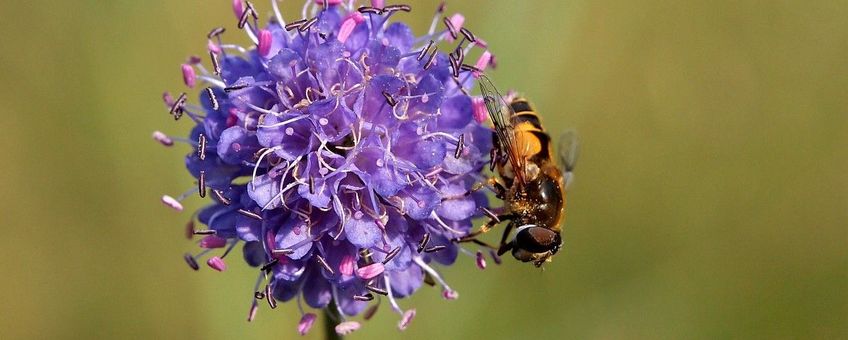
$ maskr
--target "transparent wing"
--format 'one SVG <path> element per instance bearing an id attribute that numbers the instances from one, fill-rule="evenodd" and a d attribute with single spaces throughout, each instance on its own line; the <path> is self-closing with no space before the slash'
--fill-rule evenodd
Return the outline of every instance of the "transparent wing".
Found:
<path id="1" fill-rule="evenodd" d="M 580 151 L 578 135 L 575 130 L 568 130 L 561 134 L 558 143 L 558 149 L 560 163 L 563 168 L 563 174 L 566 188 L 568 188 L 573 181 L 574 177 L 573 173 Z"/>
<path id="2" fill-rule="evenodd" d="M 500 144 L 502 153 L 506 155 L 513 169 L 516 179 L 520 182 L 524 183 L 524 172 L 523 159 L 517 156 L 514 148 L 515 142 L 514 130 L 508 120 L 512 113 L 511 108 L 494 85 L 489 77 L 482 73 L 478 81 L 482 93 L 484 102 L 495 129 L 495 132 Z"/>

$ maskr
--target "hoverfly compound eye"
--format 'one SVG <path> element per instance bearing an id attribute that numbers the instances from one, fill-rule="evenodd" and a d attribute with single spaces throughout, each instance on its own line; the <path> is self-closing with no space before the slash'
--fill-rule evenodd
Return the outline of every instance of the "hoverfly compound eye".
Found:
<path id="1" fill-rule="evenodd" d="M 531 226 L 524 228 L 519 228 L 519 232 L 516 235 L 516 247 L 533 253 L 539 253 L 551 251 L 555 251 L 561 245 L 561 239 L 559 233 L 546 228 L 535 226 Z"/>

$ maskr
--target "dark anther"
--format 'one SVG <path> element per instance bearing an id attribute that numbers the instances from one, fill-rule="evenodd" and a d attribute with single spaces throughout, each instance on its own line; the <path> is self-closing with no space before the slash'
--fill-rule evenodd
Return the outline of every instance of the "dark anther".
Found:
<path id="1" fill-rule="evenodd" d="M 480 72 L 482 72 L 483 71 L 474 66 L 466 64 L 462 64 L 461 66 L 460 64 L 460 69 L 467 71 Z"/>
<path id="2" fill-rule="evenodd" d="M 455 39 L 458 37 L 458 34 L 456 29 L 450 21 L 449 18 L 445 18 L 444 17 L 443 22 L 447 28 L 451 36 Z"/>
<path id="3" fill-rule="evenodd" d="M 371 256 L 371 252 L 368 248 L 363 248 L 359 250 L 359 252 L 362 264 L 367 265 L 373 263 Z"/>
<path id="4" fill-rule="evenodd" d="M 425 63 L 424 68 L 426 70 L 430 68 L 435 60 L 437 53 L 438 50 L 437 49 L 433 49 L 433 51 L 430 56 L 427 62 Z"/>
<path id="5" fill-rule="evenodd" d="M 194 229 L 193 234 L 198 235 L 214 235 L 217 233 L 216 230 L 210 229 L 206 229 L 204 230 L 195 230 Z"/>
<path id="6" fill-rule="evenodd" d="M 416 59 L 419 61 L 422 60 L 429 50 L 433 45 L 435 42 L 432 40 L 430 40 L 428 44 L 420 51 Z"/>
<path id="7" fill-rule="evenodd" d="M 294 253 L 294 250 L 287 248 L 283 249 L 276 249 L 272 250 L 272 254 L 277 255 L 289 255 Z"/>
<path id="8" fill-rule="evenodd" d="M 201 170 L 199 174 L 198 185 L 198 193 L 201 198 L 205 198 L 206 194 L 205 174 L 205 170 Z"/>
<path id="9" fill-rule="evenodd" d="M 290 31 L 298 28 L 306 22 L 306 20 L 304 19 L 302 19 L 286 24 L 285 27 L 284 27 L 286 31 Z"/>
<path id="10" fill-rule="evenodd" d="M 183 112 L 183 107 L 187 99 L 187 95 L 183 91 L 180 95 L 173 103 L 171 107 L 169 112 L 174 116 L 175 120 L 177 120 L 182 116 Z"/>
<path id="11" fill-rule="evenodd" d="M 443 13 L 445 11 L 446 7 L 446 1 L 442 1 L 437 8 L 437 13 Z"/>
<path id="12" fill-rule="evenodd" d="M 250 15 L 251 8 L 247 7 L 243 12 L 240 18 L 237 26 L 239 29 L 243 29 L 246 24 L 248 19 L 251 14 Z"/>
<path id="13" fill-rule="evenodd" d="M 489 171 L 493 171 L 496 166 L 498 162 L 498 152 L 496 148 L 492 148 L 490 151 L 490 160 Z"/>
<path id="14" fill-rule="evenodd" d="M 243 209 L 239 209 L 236 211 L 244 216 L 248 217 L 261 221 L 264 219 L 259 215 L 250 211 Z"/>
<path id="15" fill-rule="evenodd" d="M 385 6 L 383 10 L 390 13 L 393 12 L 398 11 L 411 12 L 411 6 L 404 4 L 394 4 L 396 5 L 391 5 Z"/>
<path id="16" fill-rule="evenodd" d="M 368 308 L 363 314 L 363 318 L 367 321 L 371 319 L 377 311 L 379 306 L 379 303 L 377 303 Z"/>
<path id="17" fill-rule="evenodd" d="M 401 249 L 400 247 L 396 247 L 396 248 L 390 251 L 386 256 L 382 262 L 384 264 L 386 264 L 391 261 L 394 257 L 398 255 Z"/>
<path id="18" fill-rule="evenodd" d="M 194 226 L 195 226 L 193 217 L 186 223 L 185 230 L 185 235 L 187 239 L 191 240 L 193 237 L 195 231 Z"/>
<path id="19" fill-rule="evenodd" d="M 429 233 L 425 233 L 422 239 L 419 243 L 418 248 L 418 252 L 421 253 L 427 245 L 427 242 L 428 244 L 430 238 L 430 234 Z"/>
<path id="20" fill-rule="evenodd" d="M 223 27 L 217 27 L 213 29 L 207 34 L 207 36 L 210 40 L 211 39 L 220 35 L 224 33 L 227 30 Z"/>
<path id="21" fill-rule="evenodd" d="M 259 300 L 265 299 L 264 298 L 265 296 L 264 292 L 258 291 L 257 290 L 254 294 L 254 297 Z"/>
<path id="22" fill-rule="evenodd" d="M 308 181 L 309 193 L 314 195 L 315 193 L 314 179 L 311 175 L 308 179 Z"/>
<path id="23" fill-rule="evenodd" d="M 462 152 L 464 148 L 464 134 L 460 134 L 459 138 L 454 156 L 458 160 L 461 156 Z"/>
<path id="24" fill-rule="evenodd" d="M 471 31 L 464 27 L 460 29 L 460 33 L 464 35 L 466 39 L 473 43 L 474 42 L 476 42 L 476 37 Z"/>
<path id="25" fill-rule="evenodd" d="M 354 300 L 361 301 L 370 301 L 374 299 L 374 297 L 372 294 L 368 293 L 367 293 L 363 295 L 354 295 L 353 298 Z"/>
<path id="26" fill-rule="evenodd" d="M 225 93 L 226 92 L 229 92 L 238 90 L 246 88 L 250 85 L 249 84 L 243 83 L 239 84 L 235 84 L 224 88 Z"/>
<path id="27" fill-rule="evenodd" d="M 268 303 L 271 309 L 276 309 L 277 305 L 276 301 L 272 294 L 271 289 L 271 285 L 269 284 L 265 286 L 265 295 L 267 298 Z"/>
<path id="28" fill-rule="evenodd" d="M 487 208 L 481 206 L 480 209 L 484 214 L 485 215 L 497 223 L 499 223 L 501 222 L 497 215 L 493 212 Z"/>
<path id="29" fill-rule="evenodd" d="M 220 65 L 218 61 L 217 54 L 215 54 L 215 53 L 211 51 L 209 52 L 213 67 L 213 70 L 214 74 L 219 75 L 221 74 L 221 70 Z"/>
<path id="30" fill-rule="evenodd" d="M 199 134 L 198 146 L 198 150 L 197 150 L 200 160 L 205 160 L 206 156 L 205 152 L 207 145 L 207 140 L 205 135 L 201 133 L 202 134 Z"/>
<path id="31" fill-rule="evenodd" d="M 366 285 L 366 289 L 377 294 L 384 295 L 388 295 L 388 293 L 386 290 L 370 285 Z"/>
<path id="32" fill-rule="evenodd" d="M 191 254 L 187 253 L 183 256 L 185 261 L 189 266 L 189 267 L 196 271 L 199 270 L 199 266 L 195 259 Z"/>
<path id="33" fill-rule="evenodd" d="M 273 266 L 277 264 L 279 261 L 279 260 L 275 258 L 269 262 L 261 267 L 260 270 L 265 272 L 269 272 Z"/>
<path id="34" fill-rule="evenodd" d="M 382 94 L 389 105 L 393 107 L 397 105 L 397 102 L 388 92 L 384 91 L 383 90 Z"/>
<path id="35" fill-rule="evenodd" d="M 365 6 L 357 8 L 357 11 L 363 14 L 375 14 L 380 15 L 382 12 L 382 10 L 378 8 L 377 8 Z"/>
<path id="36" fill-rule="evenodd" d="M 432 287 L 433 285 L 434 287 L 436 283 L 432 276 L 428 273 L 425 272 L 423 282 Z"/>
<path id="37" fill-rule="evenodd" d="M 334 275 L 334 271 L 329 265 L 323 257 L 319 255 L 315 255 L 317 260 L 324 268 L 330 275 Z"/>
<path id="38" fill-rule="evenodd" d="M 214 110 L 218 110 L 219 108 L 219 104 L 212 88 L 208 86 L 205 90 L 210 101 L 212 105 L 212 109 Z"/>
<path id="39" fill-rule="evenodd" d="M 429 253 L 436 252 L 442 250 L 446 248 L 446 246 L 442 245 L 438 245 L 436 246 L 430 247 L 424 250 L 424 252 Z"/>
<path id="40" fill-rule="evenodd" d="M 247 1 L 246 4 L 246 11 L 249 11 L 254 20 L 258 20 L 259 19 L 257 11 L 255 9 L 254 5 L 249 1 Z"/>
<path id="41" fill-rule="evenodd" d="M 301 32 L 304 32 L 310 29 L 318 20 L 317 16 L 309 19 L 304 23 L 297 29 Z"/>
<path id="42" fill-rule="evenodd" d="M 453 77 L 455 78 L 459 76 L 459 63 L 455 58 L 455 57 L 452 53 L 450 54 L 449 55 L 449 60 L 451 65 L 452 73 Z"/>
<path id="43" fill-rule="evenodd" d="M 462 65 L 465 55 L 464 56 L 464 51 L 462 48 L 458 47 L 455 51 L 454 53 L 457 61 L 457 64 Z"/>
<path id="44" fill-rule="evenodd" d="M 222 191 L 218 190 L 213 190 L 213 193 L 215 196 L 223 205 L 228 206 L 231 204 L 231 201 L 226 197 Z"/>

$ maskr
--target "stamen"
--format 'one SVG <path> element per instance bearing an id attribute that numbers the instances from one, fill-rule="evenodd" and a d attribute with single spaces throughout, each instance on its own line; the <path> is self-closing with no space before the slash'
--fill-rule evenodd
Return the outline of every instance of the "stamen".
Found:
<path id="1" fill-rule="evenodd" d="M 459 76 L 459 62 L 452 53 L 450 54 L 449 55 L 449 59 L 452 71 L 452 74 L 454 78 L 460 77 Z"/>
<path id="2" fill-rule="evenodd" d="M 225 246 L 227 242 L 226 238 L 222 238 L 214 235 L 210 235 L 205 237 L 201 240 L 199 244 L 201 248 L 211 249 L 216 248 L 221 248 Z"/>
<path id="3" fill-rule="evenodd" d="M 316 314 L 310 313 L 305 313 L 302 317 L 298 324 L 298 333 L 302 336 L 307 334 L 311 328 L 317 318 Z"/>
<path id="4" fill-rule="evenodd" d="M 309 193 L 313 195 L 315 194 L 315 190 L 314 179 L 311 175 L 308 179 L 308 181 Z"/>
<path id="5" fill-rule="evenodd" d="M 259 54 L 263 57 L 267 57 L 270 52 L 271 47 L 272 43 L 272 35 L 270 31 L 265 29 L 261 29 L 259 33 L 259 42 L 257 47 Z"/>
<path id="6" fill-rule="evenodd" d="M 444 249 L 448 247 L 447 246 L 441 245 L 437 245 L 424 249 L 425 254 L 426 253 L 431 253 L 439 251 Z"/>
<path id="7" fill-rule="evenodd" d="M 453 24 L 449 18 L 445 17 L 443 20 L 444 25 L 446 26 L 449 32 L 453 39 L 457 39 L 458 35 L 457 31 Z"/>
<path id="8" fill-rule="evenodd" d="M 342 335 L 342 336 L 347 335 L 359 329 L 361 326 L 358 322 L 354 321 L 346 321 L 336 325 L 335 330 L 337 334 Z"/>
<path id="9" fill-rule="evenodd" d="M 182 74 L 185 85 L 190 88 L 194 88 L 196 84 L 196 74 L 194 68 L 189 64 L 182 64 L 181 67 Z"/>
<path id="10" fill-rule="evenodd" d="M 184 92 L 180 94 L 180 95 L 170 108 L 170 114 L 172 114 L 173 115 L 175 120 L 178 120 L 182 115 L 183 114 L 185 101 L 187 100 L 187 96 Z"/>
<path id="11" fill-rule="evenodd" d="M 464 134 L 459 135 L 459 142 L 458 140 L 456 150 L 454 156 L 457 160 L 461 157 L 464 147 Z"/>
<path id="12" fill-rule="evenodd" d="M 309 19 L 298 28 L 298 31 L 302 32 L 306 32 L 308 30 L 317 22 L 318 18 L 317 17 L 313 17 Z"/>
<path id="13" fill-rule="evenodd" d="M 389 292 L 381 288 L 379 288 L 375 286 L 370 285 L 366 285 L 366 289 L 377 294 L 387 296 Z"/>
<path id="14" fill-rule="evenodd" d="M 377 262 L 363 267 L 357 268 L 356 271 L 357 276 L 364 280 L 369 280 L 383 273 L 385 270 L 383 263 Z"/>
<path id="15" fill-rule="evenodd" d="M 334 270 L 333 270 L 322 256 L 316 254 L 316 259 L 324 268 L 330 275 L 334 275 L 335 274 Z"/>
<path id="16" fill-rule="evenodd" d="M 383 90 L 382 94 L 389 105 L 393 107 L 397 105 L 397 102 L 388 92 L 384 91 Z"/>
<path id="17" fill-rule="evenodd" d="M 403 331 L 407 328 L 416 314 L 416 310 L 414 309 L 410 309 L 403 313 L 402 319 L 401 319 L 398 324 L 398 328 Z"/>
<path id="18" fill-rule="evenodd" d="M 469 30 L 466 28 L 464 27 L 460 29 L 460 33 L 464 35 L 466 39 L 473 43 L 477 40 L 475 35 Z"/>
<path id="19" fill-rule="evenodd" d="M 207 260 L 207 265 L 213 269 L 217 271 L 221 272 L 225 271 L 227 267 L 224 261 L 220 257 L 214 256 Z"/>
<path id="20" fill-rule="evenodd" d="M 285 25 L 284 27 L 286 31 L 289 31 L 300 28 L 307 20 L 305 19 L 300 19 L 302 20 L 298 20 Z"/>
<path id="21" fill-rule="evenodd" d="M 354 17 L 350 17 L 343 22 L 340 28 L 338 33 L 337 40 L 342 43 L 345 43 L 346 41 L 352 33 L 357 23 Z"/>
<path id="22" fill-rule="evenodd" d="M 486 263 L 485 258 L 482 252 L 481 251 L 477 251 L 476 254 L 476 264 L 481 270 L 486 268 Z"/>
<path id="23" fill-rule="evenodd" d="M 429 233 L 425 233 L 422 239 L 423 240 L 420 240 L 418 247 L 418 252 L 421 253 L 427 245 L 427 242 L 428 244 L 430 238 L 430 234 Z"/>
<path id="24" fill-rule="evenodd" d="M 189 267 L 196 271 L 199 270 L 199 266 L 194 257 L 189 253 L 184 253 L 184 258 L 185 262 L 189 265 Z"/>
<path id="25" fill-rule="evenodd" d="M 207 35 L 207 38 L 210 39 L 214 38 L 224 33 L 227 30 L 223 27 L 215 27 L 217 28 L 213 28 Z"/>
<path id="26" fill-rule="evenodd" d="M 363 313 L 363 319 L 367 321 L 368 320 L 369 320 L 374 316 L 378 309 L 379 305 L 379 303 L 371 306 Z"/>
<path id="27" fill-rule="evenodd" d="M 224 90 L 226 92 L 230 92 L 240 90 L 246 88 L 250 86 L 250 84 L 242 83 L 238 84 L 236 84 L 229 86 L 225 87 Z"/>
<path id="28" fill-rule="evenodd" d="M 152 138 L 164 146 L 169 147 L 173 145 L 174 144 L 173 140 L 162 132 L 160 131 L 154 131 L 152 135 Z"/>
<path id="29" fill-rule="evenodd" d="M 213 190 L 213 193 L 215 196 L 223 205 L 228 206 L 232 203 L 231 202 L 228 198 L 224 196 L 223 192 L 219 190 Z"/>
<path id="30" fill-rule="evenodd" d="M 487 208 L 482 206 L 478 208 L 485 214 L 483 215 L 485 215 L 497 223 L 499 223 L 501 222 L 497 215 L 493 212 Z"/>
<path id="31" fill-rule="evenodd" d="M 205 135 L 201 133 L 200 135 L 199 133 L 198 150 L 198 155 L 200 159 L 201 160 L 205 160 L 206 156 L 205 152 L 207 144 L 207 140 Z"/>
<path id="32" fill-rule="evenodd" d="M 252 10 L 251 6 L 247 6 L 249 7 L 243 11 L 242 14 L 239 19 L 237 27 L 242 30 L 246 25 L 248 20 L 251 15 L 251 10 Z"/>
<path id="33" fill-rule="evenodd" d="M 371 3 L 372 7 L 377 8 L 381 8 L 385 7 L 385 1 L 383 0 L 371 0 Z"/>
<path id="34" fill-rule="evenodd" d="M 205 172 L 206 171 L 202 170 L 201 170 L 199 174 L 198 185 L 198 191 L 199 195 L 201 198 L 205 198 L 206 196 Z"/>
<path id="35" fill-rule="evenodd" d="M 193 238 L 195 230 L 194 227 L 195 226 L 194 222 L 194 218 L 193 217 L 186 223 L 185 230 L 185 234 L 186 238 L 190 240 Z"/>
<path id="36" fill-rule="evenodd" d="M 398 255 L 401 249 L 401 247 L 396 247 L 388 253 L 382 262 L 384 264 L 386 264 L 391 261 L 394 257 Z"/>
<path id="37" fill-rule="evenodd" d="M 457 47 L 457 48 L 454 52 L 457 63 L 458 64 L 460 69 L 463 67 L 461 66 L 463 63 L 465 55 L 464 51 L 459 47 Z"/>
<path id="38" fill-rule="evenodd" d="M 488 118 L 488 112 L 486 107 L 485 102 L 482 98 L 473 98 L 472 101 L 473 113 L 473 117 L 476 122 L 481 123 L 485 122 Z"/>
<path id="39" fill-rule="evenodd" d="M 183 210 L 183 206 L 182 205 L 179 201 L 172 197 L 168 195 L 163 195 L 161 198 L 162 203 L 163 203 L 169 207 L 177 211 L 181 211 Z"/>
<path id="40" fill-rule="evenodd" d="M 434 44 L 435 42 L 432 40 L 430 40 L 428 44 L 421 50 L 416 58 L 419 61 L 421 61 L 430 49 Z"/>
<path id="41" fill-rule="evenodd" d="M 426 63 L 425 62 L 424 69 L 426 70 L 430 68 L 434 62 L 438 51 L 437 49 L 433 49 L 433 51 Z"/>
<path id="42" fill-rule="evenodd" d="M 374 297 L 372 294 L 368 293 L 364 294 L 366 295 L 354 295 L 353 298 L 354 300 L 361 301 L 370 301 L 374 299 Z"/>
<path id="43" fill-rule="evenodd" d="M 213 66 L 213 71 L 215 75 L 220 75 L 221 73 L 221 68 L 218 59 L 217 55 L 214 51 L 210 50 L 209 54 L 210 54 L 211 61 Z"/>
<path id="44" fill-rule="evenodd" d="M 422 258 L 418 256 L 412 258 L 413 261 L 434 279 L 443 287 L 443 297 L 447 299 L 452 300 L 458 298 L 458 293 L 450 288 L 440 275 L 439 276 L 438 272 L 424 262 Z"/>
<path id="45" fill-rule="evenodd" d="M 498 265 L 499 265 L 503 262 L 502 261 L 499 255 L 498 256 L 495 250 L 490 250 L 490 255 L 495 263 Z"/>
<path id="46" fill-rule="evenodd" d="M 379 15 L 382 14 L 382 10 L 378 8 L 370 7 L 366 6 L 362 6 L 357 9 L 358 12 L 364 14 L 375 14 Z"/>
<path id="47" fill-rule="evenodd" d="M 194 230 L 193 233 L 195 235 L 216 235 L 217 233 L 217 231 L 212 229 L 206 229 L 202 230 Z"/>
<path id="48" fill-rule="evenodd" d="M 205 90 L 210 101 L 212 105 L 212 110 L 216 110 L 216 112 L 219 108 L 219 104 L 212 88 L 208 86 Z"/>
<path id="49" fill-rule="evenodd" d="M 492 148 L 490 152 L 490 160 L 489 171 L 493 171 L 496 166 L 498 162 L 498 153 L 497 149 L 493 148 Z"/>
<path id="50" fill-rule="evenodd" d="M 277 303 L 271 292 L 271 286 L 272 285 L 268 284 L 265 287 L 265 295 L 267 298 L 268 303 L 271 309 L 275 309 L 277 307 Z"/>
<path id="51" fill-rule="evenodd" d="M 258 305 L 256 301 L 257 300 L 253 300 L 251 307 L 250 307 L 248 316 L 247 320 L 248 322 L 252 322 L 255 318 L 256 314 L 258 310 Z"/>
<path id="52" fill-rule="evenodd" d="M 398 11 L 411 12 L 412 9 L 411 6 L 404 4 L 394 4 L 396 5 L 391 5 L 383 7 L 383 11 L 390 13 Z"/>
<path id="53" fill-rule="evenodd" d="M 232 8 L 234 13 L 237 18 L 242 16 L 242 15 L 244 11 L 244 5 L 242 0 L 233 0 L 232 4 Z"/>
<path id="54" fill-rule="evenodd" d="M 271 268 L 279 262 L 279 260 L 275 258 L 273 259 L 261 267 L 260 270 L 264 272 L 270 272 Z"/>
<path id="55" fill-rule="evenodd" d="M 265 293 L 260 291 L 256 291 L 254 294 L 254 298 L 258 299 L 256 300 L 261 300 L 265 298 Z"/>
<path id="56" fill-rule="evenodd" d="M 275 249 L 271 251 L 273 255 L 289 255 L 295 252 L 291 249 Z"/>
<path id="57" fill-rule="evenodd" d="M 262 221 L 263 219 L 261 216 L 253 212 L 243 209 L 239 209 L 236 211 L 244 216 L 249 217 L 255 219 L 259 221 Z"/>

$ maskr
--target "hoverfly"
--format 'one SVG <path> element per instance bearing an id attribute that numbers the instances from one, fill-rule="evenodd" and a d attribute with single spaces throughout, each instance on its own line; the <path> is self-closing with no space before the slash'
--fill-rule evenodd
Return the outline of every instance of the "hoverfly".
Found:
<path id="1" fill-rule="evenodd" d="M 508 104 L 487 76 L 481 73 L 479 83 L 485 105 L 494 127 L 490 169 L 497 169 L 498 177 L 489 178 L 486 183 L 494 189 L 496 196 L 505 202 L 503 211 L 499 216 L 489 212 L 490 221 L 478 231 L 460 239 L 461 243 L 469 240 L 479 244 L 485 244 L 475 239 L 477 235 L 484 233 L 502 221 L 509 221 L 504 231 L 497 252 L 499 256 L 510 250 L 514 258 L 523 262 L 533 262 L 538 268 L 557 253 L 562 245 L 561 224 L 565 220 L 566 189 L 573 179 L 573 171 L 578 153 L 576 133 L 570 131 L 563 134 L 558 145 L 560 164 L 554 162 L 551 138 L 542 127 L 539 117 L 525 98 L 515 97 Z M 506 241 L 514 228 L 516 234 L 511 240 Z"/>

